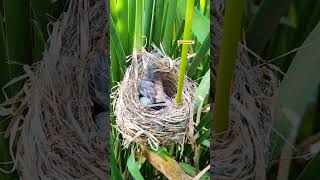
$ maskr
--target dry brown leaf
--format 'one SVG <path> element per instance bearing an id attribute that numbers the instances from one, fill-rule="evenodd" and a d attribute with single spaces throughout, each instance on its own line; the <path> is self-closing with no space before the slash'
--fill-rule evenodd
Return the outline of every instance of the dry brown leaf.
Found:
<path id="1" fill-rule="evenodd" d="M 162 173 L 170 180 L 192 180 L 192 177 L 186 174 L 181 168 L 177 161 L 169 157 L 168 156 L 166 160 L 164 160 L 159 156 L 155 153 L 151 151 L 146 148 L 143 148 L 143 153 L 146 158 L 156 169 Z"/>

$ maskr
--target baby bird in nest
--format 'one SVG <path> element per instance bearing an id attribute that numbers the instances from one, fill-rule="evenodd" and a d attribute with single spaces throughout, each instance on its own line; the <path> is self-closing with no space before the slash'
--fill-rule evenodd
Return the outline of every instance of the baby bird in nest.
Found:
<path id="1" fill-rule="evenodd" d="M 170 99 L 165 92 L 163 86 L 162 82 L 158 80 L 155 80 L 154 73 L 152 69 L 149 66 L 145 69 L 144 74 L 145 78 L 140 80 L 138 86 L 139 90 L 140 102 L 143 106 L 147 107 L 151 107 L 155 109 L 160 109 L 160 108 L 168 105 L 170 101 Z"/>

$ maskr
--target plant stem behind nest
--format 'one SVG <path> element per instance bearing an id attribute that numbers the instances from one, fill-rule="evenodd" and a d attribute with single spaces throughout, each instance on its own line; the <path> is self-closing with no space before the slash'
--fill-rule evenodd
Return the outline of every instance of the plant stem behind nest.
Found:
<path id="1" fill-rule="evenodd" d="M 181 57 L 180 70 L 179 75 L 177 92 L 176 101 L 177 104 L 181 104 L 182 90 L 183 90 L 184 78 L 186 72 L 187 64 L 187 58 L 189 45 L 187 44 L 183 44 L 182 47 L 182 53 Z M 192 21 L 194 4 L 194 0 L 188 0 L 187 3 L 187 7 L 185 19 L 185 23 L 183 40 L 189 40 L 191 32 Z"/>
<path id="2" fill-rule="evenodd" d="M 135 49 L 140 50 L 138 49 L 142 49 L 143 45 L 142 38 L 142 18 L 143 4 L 143 0 L 136 0 L 136 20 L 135 37 Z"/>
<path id="3" fill-rule="evenodd" d="M 229 108 L 232 83 L 238 49 L 238 43 L 240 39 L 242 23 L 242 17 L 244 10 L 245 4 L 245 0 L 229 0 L 227 4 L 226 9 L 224 20 L 223 34 L 220 55 L 218 71 L 217 75 L 216 86 L 217 90 L 215 94 L 215 104 L 214 117 L 215 121 L 214 128 L 216 133 L 220 133 L 224 131 L 228 128 L 229 120 Z"/>

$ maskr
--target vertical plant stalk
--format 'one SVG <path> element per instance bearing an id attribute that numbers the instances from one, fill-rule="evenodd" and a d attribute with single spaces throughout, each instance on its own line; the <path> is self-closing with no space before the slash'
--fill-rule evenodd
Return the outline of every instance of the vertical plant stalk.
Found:
<path id="1" fill-rule="evenodd" d="M 135 49 L 138 50 L 142 49 L 143 45 L 142 38 L 142 12 L 143 4 L 143 0 L 136 0 L 136 20 L 135 37 Z"/>
<path id="2" fill-rule="evenodd" d="M 169 53 L 171 49 L 172 45 L 172 41 L 174 32 L 174 26 L 177 13 L 177 0 L 173 1 L 172 0 L 170 1 L 166 1 L 165 19 L 163 22 L 163 27 L 162 34 L 163 32 L 162 39 L 162 44 L 164 49 L 166 53 Z"/>
<path id="3" fill-rule="evenodd" d="M 155 0 L 150 0 L 146 2 L 147 6 L 146 4 L 147 8 L 146 6 L 147 11 L 146 12 L 146 16 L 149 16 L 149 18 L 147 18 L 145 28 L 146 36 L 148 37 L 147 48 L 149 51 L 151 48 L 152 36 L 153 32 L 154 24 L 155 6 L 156 4 Z"/>
<path id="4" fill-rule="evenodd" d="M 215 96 L 215 104 L 214 117 L 215 121 L 214 125 L 214 129 L 216 133 L 220 133 L 224 131 L 228 128 L 229 120 L 229 104 L 231 92 L 232 83 L 233 79 L 236 60 L 238 49 L 238 43 L 240 39 L 242 23 L 242 18 L 244 11 L 245 4 L 245 0 L 228 0 L 224 20 L 223 34 L 220 55 L 218 71 L 217 75 L 216 86 L 217 90 Z"/>
<path id="5" fill-rule="evenodd" d="M 118 21 L 116 25 L 117 25 L 117 29 L 119 33 L 119 38 L 120 36 L 121 43 L 126 54 L 127 55 L 129 54 L 128 45 L 128 31 L 129 27 L 128 20 L 128 7 L 129 9 L 128 1 L 126 0 L 118 0 L 117 3 Z"/>
<path id="6" fill-rule="evenodd" d="M 11 74 L 11 66 L 5 61 L 8 61 L 8 52 L 6 39 L 5 34 L 5 32 L 2 14 L 0 12 L 0 78 L 0 87 L 2 88 L 10 79 L 12 75 Z M 2 92 L 0 95 L 0 102 L 4 101 L 5 99 L 5 98 Z"/>
<path id="7" fill-rule="evenodd" d="M 128 51 L 129 49 L 128 53 L 131 54 L 133 50 L 135 38 L 134 35 L 135 37 L 135 26 L 136 10 L 136 0 L 130 0 L 129 3 L 129 15 L 128 22 L 129 20 L 128 39 Z"/>
<path id="8" fill-rule="evenodd" d="M 187 63 L 187 58 L 189 45 L 187 44 L 183 44 L 182 47 L 182 52 L 180 66 L 180 70 L 179 75 L 177 92 L 176 101 L 177 104 L 181 104 L 181 100 L 184 81 L 184 77 L 186 73 Z M 193 12 L 194 0 L 188 0 L 187 3 L 187 7 L 185 19 L 185 24 L 184 31 L 183 40 L 189 40 L 191 32 L 192 22 Z"/>
<path id="9" fill-rule="evenodd" d="M 162 25 L 164 10 L 164 0 L 157 0 L 153 3 L 157 4 L 155 6 L 154 28 L 152 40 L 154 44 L 155 43 L 156 46 L 160 47 L 161 36 L 162 32 Z"/>

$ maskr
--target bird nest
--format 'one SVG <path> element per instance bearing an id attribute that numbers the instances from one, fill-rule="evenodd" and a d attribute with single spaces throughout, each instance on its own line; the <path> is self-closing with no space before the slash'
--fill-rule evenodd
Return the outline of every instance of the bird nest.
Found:
<path id="1" fill-rule="evenodd" d="M 124 140 L 123 143 L 125 147 L 133 142 L 145 145 L 150 145 L 150 148 L 157 149 L 159 145 L 177 143 L 183 144 L 188 134 L 189 130 L 192 130 L 192 121 L 194 105 L 194 101 L 195 83 L 188 78 L 185 78 L 182 96 L 182 102 L 179 106 L 175 103 L 175 99 L 177 90 L 177 83 L 179 71 L 177 61 L 174 61 L 162 54 L 159 49 L 155 48 L 157 50 L 152 53 L 142 50 L 138 52 L 134 52 L 132 56 L 132 63 L 127 69 L 123 80 L 119 85 L 115 93 L 114 100 L 114 110 L 116 118 L 116 123 L 115 127 L 122 135 Z M 140 84 L 146 80 L 146 69 L 149 68 L 154 72 L 154 82 L 159 84 L 162 87 L 156 91 L 157 95 L 164 93 L 167 100 L 165 103 L 146 103 L 142 101 L 144 97 L 141 97 L 141 88 L 149 88 Z M 158 92 L 162 90 L 164 92 Z"/>
<path id="2" fill-rule="evenodd" d="M 107 69 L 108 63 L 105 51 L 108 12 L 105 1 L 89 0 L 68 0 L 67 10 L 63 12 L 59 20 L 50 24 L 52 30 L 45 50 L 43 54 L 43 60 L 32 66 L 25 65 L 25 74 L 12 80 L 8 85 L 25 78 L 24 87 L 14 96 L 8 99 L 0 107 L 6 108 L 11 120 L 5 135 L 9 140 L 12 169 L 8 170 L 0 169 L 4 172 L 12 172 L 17 170 L 21 179 L 35 180 L 44 179 L 58 180 L 65 179 L 108 179 L 108 174 L 107 153 L 108 155 L 106 131 L 98 125 L 107 126 L 107 116 L 102 114 L 105 120 L 100 120 L 95 110 L 99 103 L 107 110 L 108 97 L 104 90 L 108 83 Z"/>

